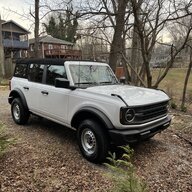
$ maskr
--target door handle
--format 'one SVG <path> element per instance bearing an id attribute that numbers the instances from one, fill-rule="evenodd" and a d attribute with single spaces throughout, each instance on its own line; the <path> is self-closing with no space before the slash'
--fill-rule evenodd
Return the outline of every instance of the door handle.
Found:
<path id="1" fill-rule="evenodd" d="M 29 87 L 22 87 L 26 90 L 29 90 Z"/>
<path id="2" fill-rule="evenodd" d="M 42 91 L 40 92 L 44 95 L 48 95 L 49 93 L 46 91 Z"/>

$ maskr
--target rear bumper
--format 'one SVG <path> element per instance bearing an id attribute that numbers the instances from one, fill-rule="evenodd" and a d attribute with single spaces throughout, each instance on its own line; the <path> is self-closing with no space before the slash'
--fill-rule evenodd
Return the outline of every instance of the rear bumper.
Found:
<path id="1" fill-rule="evenodd" d="M 110 137 L 113 144 L 118 145 L 122 145 L 130 143 L 135 143 L 146 139 L 151 137 L 167 128 L 170 124 L 171 122 L 171 118 L 172 117 L 168 116 L 166 118 L 158 122 L 147 125 L 141 128 L 132 128 L 124 130 L 116 130 L 118 129 L 109 130 Z"/>

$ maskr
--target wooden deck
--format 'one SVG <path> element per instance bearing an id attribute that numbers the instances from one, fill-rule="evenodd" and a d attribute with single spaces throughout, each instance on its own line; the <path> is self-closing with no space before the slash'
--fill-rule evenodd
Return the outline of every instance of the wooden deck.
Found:
<path id="1" fill-rule="evenodd" d="M 44 50 L 44 53 L 45 57 L 56 58 L 79 58 L 79 60 L 82 56 L 82 54 L 81 50 L 64 49 L 47 49 L 49 50 Z"/>

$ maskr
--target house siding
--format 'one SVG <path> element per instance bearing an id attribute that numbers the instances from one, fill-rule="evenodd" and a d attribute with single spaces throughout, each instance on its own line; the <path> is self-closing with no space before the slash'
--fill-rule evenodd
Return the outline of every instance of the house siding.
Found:
<path id="1" fill-rule="evenodd" d="M 39 57 L 42 58 L 68 58 L 77 59 L 81 59 L 81 55 L 82 55 L 80 50 L 75 50 L 73 49 L 73 45 L 58 44 L 50 43 L 46 42 L 48 43 L 43 42 L 45 43 L 40 43 L 39 48 Z M 34 47 L 34 44 L 30 44 L 29 51 L 28 50 L 29 56 L 30 58 L 34 58 L 34 50 L 31 50 L 31 46 Z"/>

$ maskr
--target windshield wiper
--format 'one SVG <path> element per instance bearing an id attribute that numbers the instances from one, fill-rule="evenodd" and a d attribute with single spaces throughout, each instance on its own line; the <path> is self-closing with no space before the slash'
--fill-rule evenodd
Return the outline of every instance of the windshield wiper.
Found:
<path id="1" fill-rule="evenodd" d="M 80 82 L 78 83 L 79 82 L 75 83 L 75 85 L 84 84 L 90 85 L 94 84 L 94 85 L 98 83 L 94 82 Z"/>
<path id="2" fill-rule="evenodd" d="M 103 82 L 99 82 L 99 84 L 117 84 L 115 82 L 109 81 L 105 81 Z"/>

